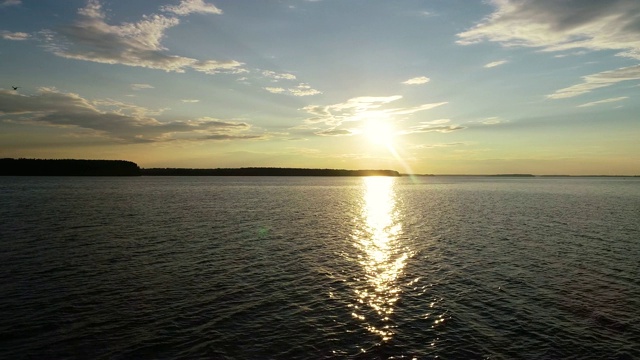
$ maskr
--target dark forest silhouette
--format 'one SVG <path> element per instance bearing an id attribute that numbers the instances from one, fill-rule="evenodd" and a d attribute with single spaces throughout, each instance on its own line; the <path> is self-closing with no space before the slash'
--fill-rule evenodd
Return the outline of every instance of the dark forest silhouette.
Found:
<path id="1" fill-rule="evenodd" d="M 121 160 L 88 160 L 66 159 L 16 159 L 6 158 L 0 160 L 0 175 L 37 176 L 141 176 L 141 171 L 137 164 L 133 162 Z"/>
<path id="2" fill-rule="evenodd" d="M 332 169 L 289 168 L 257 167 L 249 167 L 247 168 L 227 168 L 205 169 L 173 168 L 161 168 L 141 169 L 142 175 L 149 176 L 401 176 L 397 171 L 389 170 L 354 170 Z"/>
<path id="3" fill-rule="evenodd" d="M 130 161 L 118 160 L 35 159 L 16 159 L 6 158 L 0 160 L 0 175 L 11 176 L 149 176 L 401 176 L 397 171 L 389 170 L 354 170 L 332 169 L 286 168 L 262 167 L 202 169 L 180 168 L 158 168 L 142 169 L 136 164 Z"/>

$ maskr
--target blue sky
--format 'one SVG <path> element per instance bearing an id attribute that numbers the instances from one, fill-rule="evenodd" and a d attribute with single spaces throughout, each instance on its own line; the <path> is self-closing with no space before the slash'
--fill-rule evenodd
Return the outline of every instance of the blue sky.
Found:
<path id="1" fill-rule="evenodd" d="M 64 1 L 0 0 L 0 157 L 127 159 L 146 167 L 227 167 L 260 166 L 349 168 L 391 168 L 402 172 L 452 174 L 532 173 L 537 174 L 640 174 L 640 1 L 540 0 L 444 1 L 309 0 L 249 1 L 178 0 L 157 1 L 73 0 Z"/>

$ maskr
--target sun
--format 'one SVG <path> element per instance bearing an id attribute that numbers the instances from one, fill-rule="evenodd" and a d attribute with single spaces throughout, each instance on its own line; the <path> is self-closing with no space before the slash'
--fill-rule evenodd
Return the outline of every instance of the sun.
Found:
<path id="1" fill-rule="evenodd" d="M 362 131 L 364 136 L 372 143 L 376 145 L 383 145 L 388 147 L 392 145 L 394 136 L 395 130 L 388 120 L 376 118 L 373 118 L 365 120 Z"/>

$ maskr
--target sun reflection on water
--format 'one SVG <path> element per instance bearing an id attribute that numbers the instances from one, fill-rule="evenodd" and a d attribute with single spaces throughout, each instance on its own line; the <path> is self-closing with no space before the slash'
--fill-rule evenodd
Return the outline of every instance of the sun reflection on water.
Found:
<path id="1" fill-rule="evenodd" d="M 357 319 L 363 321 L 369 331 L 380 336 L 383 341 L 390 340 L 394 334 L 394 327 L 390 318 L 393 314 L 395 305 L 399 298 L 401 291 L 398 280 L 401 276 L 410 252 L 401 244 L 400 237 L 402 230 L 401 218 L 396 205 L 395 178 L 387 177 L 365 177 L 364 182 L 364 190 L 361 214 L 353 234 L 354 246 L 359 250 L 358 259 L 365 275 L 356 286 L 356 302 L 352 316 Z"/>

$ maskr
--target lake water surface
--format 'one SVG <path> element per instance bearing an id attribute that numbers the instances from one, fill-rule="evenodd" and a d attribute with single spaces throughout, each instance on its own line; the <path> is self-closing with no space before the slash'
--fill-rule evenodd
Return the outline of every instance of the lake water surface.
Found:
<path id="1" fill-rule="evenodd" d="M 179 177 L 95 178 L 55 177 L 0 177 L 0 358 L 175 359 L 353 359 L 556 359 L 560 358 L 627 359 L 640 358 L 640 178 L 527 178 L 455 177 L 385 178 Z"/>

